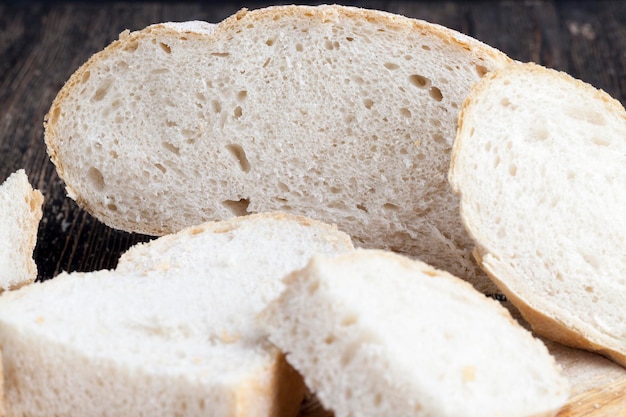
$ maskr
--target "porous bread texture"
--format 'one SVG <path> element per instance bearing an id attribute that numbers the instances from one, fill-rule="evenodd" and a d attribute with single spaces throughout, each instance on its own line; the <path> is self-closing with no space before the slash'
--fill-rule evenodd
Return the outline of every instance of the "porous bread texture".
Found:
<path id="1" fill-rule="evenodd" d="M 483 274 L 484 281 L 478 283 L 480 271 L 471 257 L 471 241 L 460 223 L 457 198 L 450 192 L 446 175 L 460 107 L 471 86 L 487 72 L 511 62 L 503 53 L 460 33 L 441 26 L 385 12 L 333 5 L 316 6 L 277 6 L 251 11 L 243 10 L 215 26 L 192 24 L 157 24 L 133 33 L 127 32 L 77 70 L 56 97 L 46 118 L 45 136 L 49 154 L 67 187 L 68 195 L 103 222 L 115 228 L 157 236 L 208 220 L 218 220 L 249 213 L 281 210 L 336 224 L 360 246 L 390 249 L 415 256 L 481 285 L 494 287 Z"/>
<path id="2" fill-rule="evenodd" d="M 539 335 L 568 345 L 598 352 L 626 366 L 626 195 L 626 110 L 606 93 L 564 73 L 533 64 L 518 64 L 507 69 L 491 74 L 477 86 L 464 105 L 450 171 L 450 183 L 461 198 L 461 213 L 464 224 L 476 243 L 476 258 Z"/>
<path id="3" fill-rule="evenodd" d="M 16 288 L 33 282 L 37 276 L 37 266 L 32 256 L 36 244 L 38 228 L 42 217 L 42 211 L 43 197 L 40 191 L 33 189 L 24 170 L 20 169 L 9 176 L 0 186 L 0 206 L 2 210 L 2 216 L 0 216 L 0 228 L 3 237 L 0 241 L 0 292 Z"/>
<path id="4" fill-rule="evenodd" d="M 316 393 L 322 404 L 338 417 L 357 416 L 450 416 L 479 417 L 502 416 L 553 416 L 566 401 L 569 387 L 543 343 L 520 326 L 500 304 L 478 292 L 465 281 L 421 263 L 393 253 L 374 250 L 357 250 L 332 259 L 316 255 L 304 269 L 292 273 L 286 280 L 286 291 L 259 316 L 268 330 L 270 340 L 286 353 L 287 360 L 302 374 L 307 385 Z"/>
<path id="5" fill-rule="evenodd" d="M 282 289 L 281 278 L 289 272 L 303 266 L 314 253 L 323 253 L 329 256 L 354 249 L 348 236 L 327 225 L 287 214 L 262 214 L 198 226 L 130 249 L 117 270 L 66 274 L 0 296 L 0 343 L 5 371 L 5 405 L 10 416 L 174 416 L 297 416 L 304 389 L 302 378 L 285 362 L 283 354 L 266 340 L 265 335 L 255 322 L 255 317 Z"/>

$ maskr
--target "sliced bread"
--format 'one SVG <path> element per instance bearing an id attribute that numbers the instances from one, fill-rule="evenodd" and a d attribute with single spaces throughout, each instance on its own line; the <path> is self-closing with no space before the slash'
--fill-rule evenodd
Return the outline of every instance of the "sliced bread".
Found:
<path id="1" fill-rule="evenodd" d="M 604 92 L 566 74 L 534 64 L 518 64 L 488 76 L 478 85 L 464 105 L 449 176 L 453 189 L 460 194 L 462 220 L 476 243 L 475 254 L 480 264 L 539 334 L 567 345 L 597 351 L 626 366 L 626 209 L 626 112 L 620 103 Z"/>
<path id="2" fill-rule="evenodd" d="M 277 6 L 252 11 L 244 10 L 216 25 L 199 22 L 157 24 L 135 32 L 127 32 L 79 68 L 60 91 L 46 117 L 45 136 L 49 154 L 66 185 L 68 195 L 103 222 L 115 228 L 158 236 L 209 220 L 220 220 L 247 213 L 281 210 L 336 224 L 360 246 L 391 249 L 412 255 L 471 280 L 479 269 L 471 257 L 471 242 L 458 217 L 458 200 L 450 191 L 446 175 L 460 107 L 471 86 L 487 72 L 511 62 L 503 53 L 460 33 L 431 23 L 379 11 L 332 5 L 316 6 Z"/>
<path id="3" fill-rule="evenodd" d="M 43 197 L 40 191 L 33 189 L 24 170 L 20 169 L 8 177 L 0 186 L 0 207 L 2 211 L 0 218 L 0 228 L 3 237 L 0 241 L 0 292 L 11 289 L 33 282 L 37 276 L 37 267 L 33 257 L 33 253 L 37 240 L 38 227 L 42 217 L 42 211 Z"/>
<path id="4" fill-rule="evenodd" d="M 270 340 L 286 353 L 287 360 L 302 374 L 307 385 L 316 393 L 322 404 L 338 417 L 357 416 L 438 416 L 490 417 L 553 416 L 568 398 L 568 384 L 559 372 L 545 345 L 520 326 L 500 304 L 475 290 L 467 282 L 422 263 L 393 253 L 374 250 L 358 250 L 332 259 L 316 255 L 305 268 L 286 277 L 286 291 L 259 316 L 268 330 Z"/>
<path id="5" fill-rule="evenodd" d="M 287 365 L 281 352 L 267 341 L 254 318 L 282 289 L 281 277 L 294 269 L 302 267 L 315 252 L 330 255 L 353 250 L 348 236 L 327 225 L 299 217 L 282 214 L 260 214 L 186 229 L 173 236 L 167 236 L 130 250 L 116 271 L 64 274 L 47 281 L 2 294 L 0 298 L 0 347 L 3 357 L 7 414 L 13 416 L 175 416 L 296 416 L 304 390 L 301 377 Z"/>

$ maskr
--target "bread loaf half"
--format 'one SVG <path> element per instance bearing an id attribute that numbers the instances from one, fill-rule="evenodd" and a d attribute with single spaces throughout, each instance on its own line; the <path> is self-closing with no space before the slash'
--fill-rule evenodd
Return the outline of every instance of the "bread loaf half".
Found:
<path id="1" fill-rule="evenodd" d="M 475 254 L 481 265 L 539 334 L 562 343 L 599 352 L 626 366 L 626 199 L 626 112 L 621 104 L 605 93 L 564 73 L 531 64 L 519 64 L 488 76 L 478 85 L 464 105 L 459 132 L 453 154 L 450 175 L 451 186 L 461 196 L 461 212 L 464 223 L 476 243 Z"/>
<path id="2" fill-rule="evenodd" d="M 286 364 L 280 351 L 269 343 L 254 318 L 282 289 L 281 278 L 290 271 L 304 266 L 313 254 L 324 253 L 329 256 L 353 249 L 349 237 L 332 227 L 300 217 L 278 214 L 262 214 L 190 228 L 130 250 L 116 271 L 64 274 L 47 281 L 2 294 L 0 298 L 0 347 L 3 357 L 7 416 L 175 416 L 296 416 L 304 392 L 301 377 Z"/>
<path id="3" fill-rule="evenodd" d="M 568 398 L 568 386 L 543 343 L 521 327 L 499 303 L 485 296 L 460 279 L 421 263 L 392 253 L 373 250 L 358 250 L 333 259 L 314 257 L 307 267 L 289 275 L 285 292 L 262 313 L 272 341 L 286 353 L 288 362 L 301 372 L 307 385 L 315 392 L 322 403 L 338 417 L 357 416 L 439 416 L 490 417 L 553 416 Z"/>
<path id="4" fill-rule="evenodd" d="M 0 228 L 3 237 L 0 241 L 0 292 L 16 288 L 34 281 L 37 276 L 37 266 L 32 256 L 37 240 L 37 234 L 42 215 L 43 196 L 39 191 L 33 189 L 24 170 L 20 169 L 8 177 L 0 186 L 0 205 L 2 212 L 0 219 Z"/>
<path id="5" fill-rule="evenodd" d="M 68 194 L 93 215 L 112 227 L 159 236 L 208 220 L 217 220 L 248 213 L 281 210 L 336 224 L 360 246 L 392 249 L 413 255 L 472 280 L 478 269 L 471 258 L 471 242 L 458 217 L 458 202 L 448 188 L 447 173 L 460 107 L 471 86 L 486 73 L 510 62 L 504 54 L 474 39 L 444 27 L 386 12 L 334 6 L 279 6 L 250 11 L 244 10 L 216 25 L 200 22 L 157 24 L 135 32 L 126 32 L 76 71 L 56 97 L 46 118 L 45 135 L 50 156 L 67 187 Z"/>

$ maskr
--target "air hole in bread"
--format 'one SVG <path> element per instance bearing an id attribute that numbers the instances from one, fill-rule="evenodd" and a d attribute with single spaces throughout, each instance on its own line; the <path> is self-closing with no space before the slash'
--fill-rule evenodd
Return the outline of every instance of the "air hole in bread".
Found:
<path id="1" fill-rule="evenodd" d="M 384 64 L 384 67 L 389 70 L 395 70 L 401 67 L 397 64 L 388 62 Z"/>
<path id="2" fill-rule="evenodd" d="M 224 52 L 216 52 L 209 54 L 212 56 L 223 58 L 230 56 L 230 53 Z"/>
<path id="3" fill-rule="evenodd" d="M 242 110 L 241 106 L 237 106 L 234 110 L 233 112 L 233 116 L 235 119 L 239 119 L 242 115 Z"/>
<path id="4" fill-rule="evenodd" d="M 500 165 L 501 159 L 499 155 L 496 155 L 494 159 L 494 168 L 496 168 Z M 477 169 L 477 165 L 476 166 L 475 164 L 474 169 Z"/>
<path id="5" fill-rule="evenodd" d="M 301 43 L 297 43 L 295 46 L 296 51 L 301 52 L 303 52 L 304 49 L 302 44 Z"/>
<path id="6" fill-rule="evenodd" d="M 591 124 L 601 126 L 607 123 L 604 117 L 599 113 L 591 110 L 585 107 L 582 107 L 573 105 L 566 107 L 565 112 L 570 118 L 577 120 L 584 121 Z"/>
<path id="7" fill-rule="evenodd" d="M 447 144 L 447 142 L 445 138 L 442 134 L 438 133 L 433 135 L 433 139 L 436 143 L 443 144 Z"/>
<path id="8" fill-rule="evenodd" d="M 430 86 L 431 82 L 428 78 L 421 75 L 415 74 L 409 76 L 409 82 L 413 85 L 419 88 L 426 88 Z"/>
<path id="9" fill-rule="evenodd" d="M 167 170 L 162 164 L 157 163 L 153 165 L 158 169 L 164 174 L 168 171 Z"/>
<path id="10" fill-rule="evenodd" d="M 108 80 L 103 84 L 97 89 L 92 98 L 93 101 L 99 101 L 103 100 L 106 95 L 107 94 L 112 83 L 112 81 Z"/>
<path id="11" fill-rule="evenodd" d="M 531 129 L 533 139 L 537 140 L 538 141 L 544 141 L 548 139 L 549 137 L 549 130 L 544 126 L 537 126 Z"/>
<path id="12" fill-rule="evenodd" d="M 250 164 L 247 158 L 245 151 L 241 145 L 237 144 L 230 144 L 226 145 L 226 149 L 234 156 L 238 163 L 241 170 L 246 173 L 250 171 Z"/>
<path id="13" fill-rule="evenodd" d="M 374 103 L 371 99 L 365 99 L 364 98 L 363 103 L 366 109 L 371 109 Z"/>
<path id="14" fill-rule="evenodd" d="M 481 78 L 488 73 L 488 69 L 484 66 L 480 65 L 476 65 L 475 68 L 478 75 Z"/>
<path id="15" fill-rule="evenodd" d="M 92 166 L 88 171 L 87 176 L 92 185 L 95 190 L 99 192 L 104 190 L 105 186 L 105 181 L 103 175 L 100 170 Z"/>
<path id="16" fill-rule="evenodd" d="M 162 146 L 167 150 L 176 155 L 179 155 L 180 153 L 180 149 L 174 145 L 168 142 L 164 141 L 160 143 L 162 144 Z"/>
<path id="17" fill-rule="evenodd" d="M 90 71 L 85 71 L 82 76 L 81 79 L 81 83 L 86 83 L 89 79 L 91 74 Z"/>
<path id="18" fill-rule="evenodd" d="M 509 167 L 509 174 L 512 176 L 516 176 L 517 174 L 517 166 L 515 164 L 511 164 Z"/>
<path id="19" fill-rule="evenodd" d="M 400 108 L 400 114 L 404 117 L 409 118 L 413 115 L 412 114 L 409 109 L 405 108 Z"/>
<path id="20" fill-rule="evenodd" d="M 602 147 L 609 146 L 611 143 L 611 141 L 607 139 L 595 137 L 592 138 L 592 143 L 598 146 L 604 146 Z"/>
<path id="21" fill-rule="evenodd" d="M 368 211 L 366 207 L 362 204 L 358 204 L 357 203 L 356 208 L 366 213 L 368 213 Z"/>
<path id="22" fill-rule="evenodd" d="M 282 182 L 278 182 L 278 184 L 277 184 L 279 189 L 284 192 L 290 192 L 290 189 L 288 185 Z"/>
<path id="23" fill-rule="evenodd" d="M 592 286 L 585 286 L 585 288 L 584 288 L 586 292 L 593 293 L 594 291 L 594 287 Z"/>
<path id="24" fill-rule="evenodd" d="M 349 42 L 351 42 L 355 39 L 352 37 L 346 37 L 346 40 Z"/>
<path id="25" fill-rule="evenodd" d="M 268 66 L 271 61 L 271 58 L 267 58 L 262 67 L 265 68 Z"/>
<path id="26" fill-rule="evenodd" d="M 163 42 L 159 42 L 159 45 L 164 52 L 168 54 L 171 54 L 171 50 L 170 46 L 166 44 Z"/>
<path id="27" fill-rule="evenodd" d="M 218 100 L 213 100 L 212 103 L 212 107 L 214 112 L 217 113 L 221 113 L 222 110 L 222 106 L 220 101 Z"/>
<path id="28" fill-rule="evenodd" d="M 116 212 L 118 210 L 117 206 L 113 203 L 108 203 L 106 206 L 106 207 L 109 211 Z"/>
<path id="29" fill-rule="evenodd" d="M 393 211 L 399 211 L 400 207 L 397 205 L 390 203 L 386 203 L 382 205 L 384 210 Z"/>
<path id="30" fill-rule="evenodd" d="M 243 216 L 249 214 L 248 209 L 249 203 L 250 205 L 250 200 L 245 198 L 238 200 L 226 200 L 222 201 L 222 205 L 227 208 L 230 212 L 236 216 Z"/>
<path id="31" fill-rule="evenodd" d="M 358 315 L 354 313 L 350 314 L 348 314 L 343 317 L 341 321 L 341 325 L 344 326 L 351 326 L 357 323 L 358 321 Z"/>
<path id="32" fill-rule="evenodd" d="M 275 41 L 275 39 L 270 39 L 266 40 L 265 44 L 268 46 L 270 46 L 274 45 Z"/>
<path id="33" fill-rule="evenodd" d="M 327 207 L 331 209 L 347 210 L 347 205 L 342 201 L 334 201 L 327 204 Z"/>
<path id="34" fill-rule="evenodd" d="M 340 45 L 338 41 L 332 41 L 328 40 L 326 41 L 325 42 L 325 48 L 328 50 L 338 50 L 340 47 Z"/>
<path id="35" fill-rule="evenodd" d="M 431 49 L 431 47 L 427 45 L 423 45 L 420 47 L 424 50 L 430 51 Z"/>
<path id="36" fill-rule="evenodd" d="M 509 99 L 510 98 L 505 97 L 500 100 L 500 105 L 504 107 L 508 107 L 512 104 L 511 103 Z"/>
<path id="37" fill-rule="evenodd" d="M 441 102 L 443 99 L 443 97 L 442 93 L 440 89 L 436 87 L 431 87 L 429 91 L 430 96 L 436 101 Z"/>
<path id="38" fill-rule="evenodd" d="M 324 343 L 327 344 L 331 344 L 335 342 L 336 341 L 336 337 L 334 335 L 330 334 L 324 339 Z"/>
<path id="39" fill-rule="evenodd" d="M 600 264 L 597 258 L 597 257 L 594 256 L 590 254 L 587 254 L 583 253 L 582 256 L 583 260 L 590 266 L 595 270 L 599 270 Z"/>

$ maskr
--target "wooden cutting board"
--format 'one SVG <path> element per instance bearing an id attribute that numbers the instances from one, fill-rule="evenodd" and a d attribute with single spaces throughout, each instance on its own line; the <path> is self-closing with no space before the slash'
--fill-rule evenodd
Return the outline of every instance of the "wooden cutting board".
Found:
<path id="1" fill-rule="evenodd" d="M 560 366 L 565 377 L 569 380 L 571 388 L 570 399 L 557 415 L 557 417 L 626 417 L 626 369 L 603 357 L 593 353 L 567 347 L 559 344 L 544 340 L 544 342 Z M 311 397 L 304 401 L 298 417 L 332 417 L 333 413 L 324 409 L 315 398 Z M 523 326 L 528 326 L 516 312 L 512 306 L 507 306 L 512 313 Z"/>

